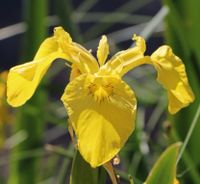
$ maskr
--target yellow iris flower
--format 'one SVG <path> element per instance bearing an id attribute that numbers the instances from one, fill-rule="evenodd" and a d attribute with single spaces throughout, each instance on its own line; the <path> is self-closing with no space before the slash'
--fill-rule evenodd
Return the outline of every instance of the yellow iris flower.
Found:
<path id="1" fill-rule="evenodd" d="M 158 73 L 158 80 L 167 91 L 169 99 L 169 110 L 171 114 L 175 113 L 190 103 L 194 100 L 194 96 L 188 82 L 184 66 L 181 60 L 174 54 L 169 46 L 162 46 L 150 56 L 145 56 L 144 53 L 146 49 L 145 40 L 141 37 L 135 35 L 132 39 L 136 41 L 136 47 L 119 52 L 106 62 L 107 57 L 109 53 L 109 47 L 106 36 L 102 36 L 97 51 L 97 61 L 88 50 L 73 41 L 68 33 L 64 31 L 62 27 L 58 27 L 54 29 L 54 36 L 46 39 L 41 45 L 33 61 L 11 68 L 8 76 L 7 89 L 7 97 L 9 104 L 16 107 L 25 103 L 34 93 L 40 81 L 54 60 L 58 58 L 64 59 L 72 63 L 72 70 L 70 78 L 70 82 L 66 87 L 61 99 L 68 113 L 70 121 L 78 140 L 78 149 L 85 160 L 93 167 L 99 166 L 111 160 L 119 151 L 123 146 L 133 131 L 135 126 L 135 119 L 137 103 L 135 95 L 132 89 L 122 80 L 122 76 L 132 69 L 143 64 L 149 64 L 154 66 Z"/>
<path id="2" fill-rule="evenodd" d="M 174 179 L 174 184 L 180 184 L 180 182 L 176 179 Z"/>
<path id="3" fill-rule="evenodd" d="M 4 143 L 5 137 L 5 127 L 6 123 L 8 123 L 9 122 L 11 118 L 11 114 L 9 113 L 7 104 L 6 103 L 6 84 L 7 76 L 8 72 L 6 71 L 0 73 L 0 149 L 1 149 Z"/>
<path id="4" fill-rule="evenodd" d="M 8 112 L 5 101 L 6 93 L 6 81 L 8 72 L 6 71 L 2 72 L 0 74 L 0 126 L 2 126 L 9 118 Z"/>

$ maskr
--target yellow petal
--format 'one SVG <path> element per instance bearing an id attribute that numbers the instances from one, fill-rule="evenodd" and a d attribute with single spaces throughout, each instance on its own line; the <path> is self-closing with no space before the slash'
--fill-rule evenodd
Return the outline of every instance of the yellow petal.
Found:
<path id="1" fill-rule="evenodd" d="M 68 33 L 64 31 L 62 27 L 58 27 L 54 29 L 54 33 L 56 38 L 57 39 L 61 49 L 68 57 L 68 61 L 72 62 L 73 63 L 78 67 L 82 74 L 83 73 L 93 73 L 97 72 L 99 68 L 98 64 L 96 60 L 89 51 L 80 45 L 75 42 L 72 41 L 71 38 Z"/>
<path id="2" fill-rule="evenodd" d="M 69 33 L 64 30 L 60 25 L 59 27 L 55 27 L 54 30 L 54 36 L 58 43 L 60 48 L 63 50 L 65 50 L 65 46 L 68 44 L 72 44 L 72 39 Z"/>
<path id="3" fill-rule="evenodd" d="M 172 49 L 168 46 L 163 46 L 159 48 L 151 55 L 152 63 L 155 67 L 158 73 L 157 79 L 163 86 L 167 91 L 168 93 L 169 102 L 168 109 L 171 114 L 173 114 L 177 112 L 182 108 L 189 105 L 194 100 L 194 96 L 189 84 L 188 81 L 186 73 L 184 64 L 183 64 L 181 59 L 176 56 L 172 51 Z"/>
<path id="4" fill-rule="evenodd" d="M 15 107 L 18 106 L 23 105 L 27 100 L 31 98 L 37 87 L 42 78 L 50 66 L 53 61 L 58 58 L 62 58 L 68 60 L 69 60 L 69 56 L 63 51 L 63 45 L 61 44 L 67 44 L 65 45 L 72 43 L 71 39 L 68 33 L 62 32 L 60 31 L 63 29 L 58 28 L 58 32 L 56 27 L 54 34 L 54 36 L 49 38 L 45 39 L 40 46 L 35 56 L 33 61 L 20 65 L 14 67 L 10 69 L 8 77 L 7 86 L 7 100 L 9 104 Z"/>
<path id="5" fill-rule="evenodd" d="M 29 99 L 30 99 L 33 94 L 35 91 L 39 83 L 51 64 L 56 58 L 64 58 L 65 56 L 57 52 L 50 54 L 49 55 L 38 60 L 37 60 L 20 65 L 14 67 L 10 69 L 8 76 L 7 85 L 7 100 L 9 104 L 15 107 L 22 105 Z"/>
<path id="6" fill-rule="evenodd" d="M 135 41 L 136 41 L 136 48 L 137 46 L 139 50 L 143 53 L 146 51 L 146 43 L 143 37 L 139 36 L 138 36 L 135 34 L 134 33 L 132 40 Z"/>
<path id="7" fill-rule="evenodd" d="M 132 48 L 122 51 L 119 52 L 110 59 L 105 66 L 101 69 L 100 73 L 105 73 L 103 74 L 110 73 L 116 73 L 122 76 L 132 69 L 140 65 L 145 64 L 150 62 L 149 57 L 145 57 L 144 54 L 146 47 L 145 41 L 142 37 L 134 35 L 133 40 L 137 41 L 136 42 L 136 46 Z"/>
<path id="8" fill-rule="evenodd" d="M 119 151 L 125 143 L 134 129 L 134 124 L 136 105 L 135 95 L 128 85 L 124 83 L 121 79 L 114 77 L 96 77 L 92 75 L 87 75 L 85 74 L 78 77 L 68 84 L 62 97 L 62 100 L 67 110 L 70 119 L 78 140 L 78 148 L 84 159 L 93 167 L 99 166 L 111 160 Z"/>
<path id="9" fill-rule="evenodd" d="M 40 46 L 33 60 L 38 60 L 49 55 L 50 54 L 51 54 L 59 50 L 59 45 L 57 43 L 55 38 L 54 37 L 50 37 L 50 38 L 45 39 Z"/>
<path id="10" fill-rule="evenodd" d="M 81 73 L 78 67 L 74 64 L 72 64 L 71 68 L 70 77 L 70 81 L 74 80 L 75 78 L 81 75 Z"/>
<path id="11" fill-rule="evenodd" d="M 99 45 L 97 51 L 97 56 L 100 67 L 101 66 L 104 64 L 108 56 L 109 52 L 109 45 L 107 41 L 107 37 L 104 35 L 103 35 L 99 43 Z"/>
<path id="12" fill-rule="evenodd" d="M 72 40 L 69 34 L 66 32 L 60 27 L 56 27 L 54 30 L 54 36 L 51 37 L 44 40 L 40 46 L 33 60 L 38 60 L 44 57 L 46 57 L 50 54 L 57 52 L 57 54 L 62 54 L 62 58 L 63 57 L 68 60 L 69 60 L 69 57 L 66 52 L 65 54 L 64 47 L 64 45 L 68 45 L 72 43 Z"/>
<path id="13" fill-rule="evenodd" d="M 180 183 L 175 177 L 174 182 L 174 184 L 180 184 Z"/>
<path id="14" fill-rule="evenodd" d="M 81 46 L 77 46 L 77 44 L 73 42 L 69 34 L 62 29 L 62 27 L 57 27 L 54 31 L 54 36 L 46 39 L 41 45 L 33 61 L 11 68 L 8 76 L 7 89 L 7 95 L 8 103 L 13 106 L 18 106 L 22 105 L 32 96 L 36 89 L 40 81 L 50 66 L 53 61 L 58 58 L 62 58 L 75 63 L 77 67 L 82 69 L 81 73 L 82 72 L 88 72 L 95 71 L 98 67 L 96 60 L 92 61 L 93 64 L 87 64 L 91 62 L 88 52 L 84 50 Z M 95 61 L 95 67 L 93 65 Z"/>

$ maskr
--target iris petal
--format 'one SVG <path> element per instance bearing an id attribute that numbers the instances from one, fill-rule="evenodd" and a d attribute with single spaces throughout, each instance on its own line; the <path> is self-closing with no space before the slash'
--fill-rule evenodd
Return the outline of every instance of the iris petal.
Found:
<path id="1" fill-rule="evenodd" d="M 88 93 L 87 85 L 89 81 L 93 81 L 95 77 L 91 75 L 85 75 L 85 74 L 76 78 L 70 83 L 68 84 L 62 97 L 62 100 L 67 110 L 78 140 L 78 148 L 80 152 L 86 161 L 90 163 L 92 167 L 96 167 L 101 165 L 112 159 L 119 151 L 125 143 L 130 135 L 134 129 L 134 124 L 136 105 L 136 100 L 135 96 L 133 92 L 128 85 L 124 83 L 121 79 L 117 78 L 107 78 L 108 81 L 112 81 L 113 87 L 113 92 L 108 99 L 105 99 L 100 102 L 95 100 L 93 94 Z M 105 77 L 101 79 L 105 81 Z"/>
<path id="2" fill-rule="evenodd" d="M 58 27 L 54 29 L 54 36 L 46 39 L 41 45 L 36 54 L 33 61 L 20 65 L 14 67 L 9 71 L 7 85 L 7 95 L 8 103 L 13 106 L 19 106 L 24 104 L 27 100 L 31 98 L 37 87 L 39 83 L 50 66 L 55 59 L 60 58 L 67 60 L 75 64 L 78 68 L 83 71 L 80 72 L 92 72 L 98 70 L 98 65 L 96 61 L 87 50 L 83 48 L 79 45 L 72 41 L 71 37 L 68 33 L 64 31 L 62 27 Z"/>
<path id="3" fill-rule="evenodd" d="M 58 43 L 58 36 L 55 36 L 45 39 L 39 48 L 35 56 L 33 61 L 13 67 L 9 72 L 8 76 L 7 85 L 7 100 L 9 104 L 16 107 L 17 106 L 23 105 L 27 100 L 31 98 L 37 87 L 42 78 L 50 66 L 53 61 L 58 58 L 62 58 L 68 60 L 68 56 L 64 53 L 62 51 Z"/>
<path id="4" fill-rule="evenodd" d="M 65 56 L 59 53 L 55 52 L 41 59 L 13 67 L 9 72 L 8 76 L 7 85 L 7 100 L 9 104 L 15 107 L 22 105 L 33 95 L 37 87 L 41 80 L 53 61 L 58 58 L 64 58 Z"/>
<path id="5" fill-rule="evenodd" d="M 168 46 L 163 46 L 159 48 L 151 55 L 152 63 L 155 67 L 158 73 L 157 79 L 163 86 L 166 89 L 168 93 L 169 102 L 168 109 L 171 114 L 173 114 L 177 112 L 182 108 L 189 105 L 194 100 L 194 96 L 189 84 L 188 81 L 186 73 L 184 64 L 183 64 L 181 59 L 176 56 L 172 51 L 172 49 Z"/>
<path id="6" fill-rule="evenodd" d="M 66 33 L 62 27 L 57 27 L 54 29 L 54 33 L 59 45 L 62 50 L 68 57 L 68 61 L 69 61 L 75 64 L 81 72 L 82 73 L 93 73 L 97 72 L 99 68 L 98 64 L 96 60 L 90 52 L 91 51 L 89 51 L 79 44 L 75 42 L 73 42 L 69 34 L 67 32 Z"/>
<path id="7" fill-rule="evenodd" d="M 97 56 L 100 67 L 101 66 L 104 64 L 108 56 L 109 52 L 109 46 L 107 41 L 107 37 L 104 35 L 103 35 L 99 43 L 99 45 L 97 51 Z"/>
<path id="8" fill-rule="evenodd" d="M 133 38 L 134 41 L 136 41 L 136 45 L 132 48 L 126 49 L 128 50 L 121 51 L 117 53 L 101 68 L 99 73 L 105 74 L 116 73 L 122 76 L 132 69 L 140 65 L 149 63 L 150 60 L 148 56 L 144 56 L 144 51 L 145 53 L 146 47 L 145 41 L 142 37 L 134 35 Z"/>

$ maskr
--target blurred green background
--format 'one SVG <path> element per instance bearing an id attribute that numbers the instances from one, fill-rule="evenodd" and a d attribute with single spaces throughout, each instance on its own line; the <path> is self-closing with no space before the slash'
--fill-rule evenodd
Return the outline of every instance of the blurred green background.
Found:
<path id="1" fill-rule="evenodd" d="M 131 183 L 129 176 L 133 177 L 136 184 L 145 180 L 152 166 L 165 148 L 173 142 L 184 141 L 200 101 L 200 35 L 200 13 L 198 9 L 200 5 L 200 0 L 179 0 L 175 1 L 169 0 L 162 1 L 158 0 L 83 0 L 59 0 L 55 1 L 41 0 L 25 0 L 13 1 L 3 1 L 0 10 L 0 71 L 7 70 L 14 65 L 32 60 L 41 42 L 48 36 L 52 35 L 53 26 L 61 25 L 70 33 L 74 40 L 82 44 L 95 54 L 98 42 L 102 34 L 107 34 L 112 55 L 118 51 L 129 48 L 132 44 L 131 40 L 133 33 L 144 36 L 147 41 L 147 55 L 163 44 L 169 44 L 185 64 L 191 86 L 196 96 L 196 100 L 191 106 L 184 109 L 173 117 L 168 115 L 166 94 L 162 87 L 156 82 L 156 71 L 150 66 L 142 66 L 130 72 L 124 79 L 135 91 L 138 101 L 136 129 L 120 153 L 121 163 L 116 169 L 121 178 L 120 184 Z M 70 172 L 73 158 L 75 152 L 67 130 L 67 116 L 64 108 L 59 99 L 69 79 L 69 69 L 63 64 L 56 62 L 45 77 L 33 98 L 24 106 L 13 110 L 5 104 L 10 114 L 11 119 L 1 122 L 0 138 L 3 140 L 0 149 L 0 184 L 60 184 L 69 183 Z M 200 139 L 200 122 L 199 118 L 186 149 L 178 165 L 177 177 L 182 184 L 200 184 L 200 147 L 198 143 Z M 98 171 L 99 184 L 110 183 L 109 179 L 104 170 L 100 169 L 92 173 L 92 178 Z M 85 181 L 83 184 L 90 184 Z"/>

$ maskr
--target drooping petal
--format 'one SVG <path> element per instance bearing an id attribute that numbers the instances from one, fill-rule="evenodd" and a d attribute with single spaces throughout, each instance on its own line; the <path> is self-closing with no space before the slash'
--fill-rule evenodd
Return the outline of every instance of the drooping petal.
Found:
<path id="1" fill-rule="evenodd" d="M 109 77 L 96 78 L 92 75 L 81 75 L 68 84 L 63 95 L 61 100 L 62 100 L 66 108 L 73 127 L 75 131 L 76 135 L 78 139 L 78 148 L 80 152 L 86 161 L 89 162 L 92 167 L 96 167 L 101 165 L 112 159 L 119 151 L 125 143 L 130 135 L 134 129 L 134 124 L 136 105 L 136 99 L 133 92 L 128 85 L 124 83 L 121 79 L 117 78 Z M 104 99 L 106 91 L 104 91 L 102 99 L 98 98 L 95 98 L 95 95 L 99 95 L 99 93 L 95 93 L 95 90 L 99 90 L 100 88 L 102 93 L 103 89 L 108 90 L 109 97 L 105 98 Z M 98 85 L 95 81 L 102 83 L 102 86 L 98 86 Z M 111 89 L 113 93 L 109 93 Z"/>
<path id="2" fill-rule="evenodd" d="M 58 42 L 64 53 L 68 56 L 68 60 L 76 65 L 82 73 L 93 73 L 97 72 L 99 68 L 98 64 L 96 60 L 89 51 L 77 43 L 72 41 L 71 38 L 68 33 L 64 31 L 62 27 L 58 27 L 54 29 L 55 34 L 58 40 Z M 63 37 L 65 38 L 63 42 Z M 67 38 L 69 39 L 66 39 Z"/>
<path id="3" fill-rule="evenodd" d="M 44 40 L 40 46 L 32 62 L 30 62 L 16 66 L 10 69 L 8 76 L 7 85 L 7 100 L 9 104 L 16 107 L 17 106 L 23 105 L 27 100 L 31 98 L 37 87 L 42 78 L 50 66 L 53 61 L 58 58 L 62 58 L 68 60 L 69 62 L 69 56 L 63 51 L 61 42 L 61 40 L 63 44 L 68 44 L 72 43 L 72 41 L 68 33 L 59 34 L 61 33 L 55 31 L 53 36 Z"/>
<path id="4" fill-rule="evenodd" d="M 64 31 L 61 27 L 58 27 L 54 29 L 54 34 L 53 36 L 48 38 L 43 41 L 38 50 L 33 60 L 38 60 L 42 58 L 46 57 L 51 54 L 57 52 L 58 56 L 60 53 L 62 57 L 70 62 L 69 57 L 65 51 L 64 50 L 64 45 L 68 45 L 72 44 L 72 39 L 68 33 Z"/>
<path id="5" fill-rule="evenodd" d="M 49 55 L 50 54 L 51 54 L 59 50 L 59 46 L 55 38 L 56 37 L 52 37 L 45 39 L 39 48 L 33 60 L 38 60 Z"/>
<path id="6" fill-rule="evenodd" d="M 109 52 L 109 45 L 107 41 L 107 37 L 104 35 L 103 35 L 99 43 L 99 45 L 97 51 L 97 56 L 100 67 L 101 66 L 104 64 L 108 56 Z"/>
<path id="7" fill-rule="evenodd" d="M 158 73 L 157 78 L 158 82 L 160 82 L 167 91 L 168 95 L 169 101 L 168 109 L 171 114 L 173 114 L 177 112 L 182 108 L 188 106 L 194 100 L 194 96 L 189 84 L 188 81 L 186 73 L 184 64 L 183 64 L 181 59 L 176 56 L 172 51 L 172 49 L 168 46 L 163 46 L 159 48 L 151 55 L 152 63 L 157 71 Z"/>
<path id="8" fill-rule="evenodd" d="M 55 53 L 49 54 L 49 55 L 38 60 L 37 60 L 20 65 L 14 67 L 10 69 L 8 76 L 7 85 L 7 100 L 9 104 L 15 107 L 23 105 L 27 100 L 29 100 L 34 93 L 37 87 L 41 80 L 53 61 L 58 58 L 62 58 L 66 56 L 61 57 L 63 55 L 56 52 Z"/>
<path id="9" fill-rule="evenodd" d="M 31 98 L 37 87 L 42 78 L 50 66 L 53 61 L 58 58 L 62 58 L 67 60 L 73 62 L 72 55 L 68 53 L 65 49 L 68 47 L 73 47 L 74 44 L 69 34 L 62 29 L 61 27 L 57 27 L 54 31 L 54 36 L 46 39 L 41 45 L 36 54 L 33 61 L 20 65 L 16 66 L 12 68 L 11 69 L 8 76 L 7 89 L 7 95 L 8 103 L 13 106 L 19 106 L 24 104 L 27 100 Z M 82 63 L 82 66 L 87 65 Z"/>
<path id="10" fill-rule="evenodd" d="M 119 52 L 111 58 L 101 70 L 100 73 L 104 74 L 109 73 L 113 73 L 113 72 L 118 74 L 121 76 L 122 76 L 132 69 L 140 65 L 144 64 L 149 63 L 150 60 L 148 56 L 144 56 L 144 51 L 145 53 L 146 47 L 145 41 L 142 37 L 134 35 L 132 39 L 136 41 L 136 43 L 135 47 L 122 51 Z"/>

